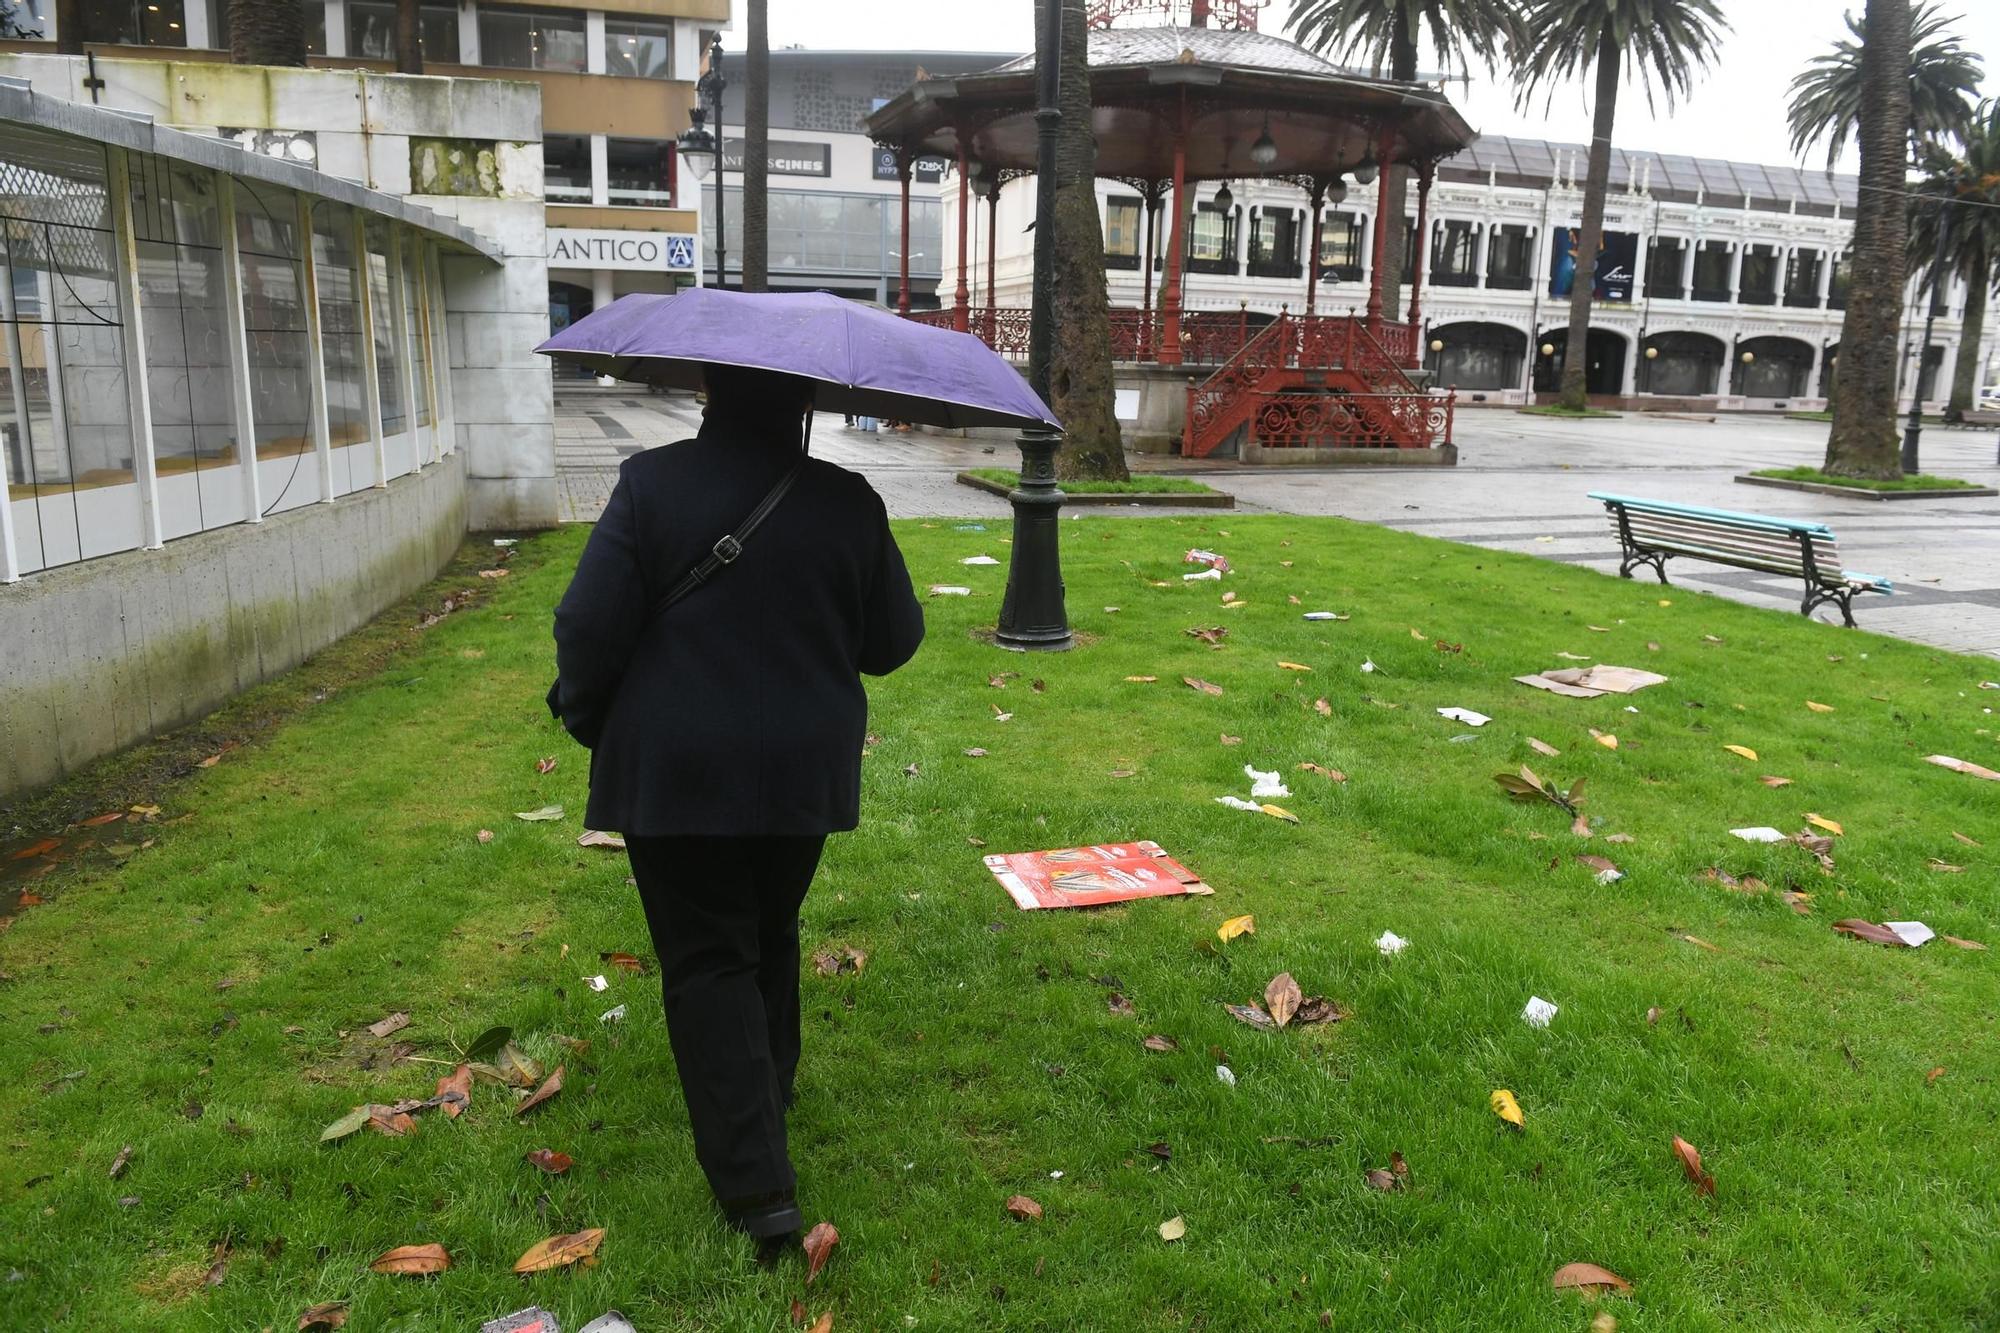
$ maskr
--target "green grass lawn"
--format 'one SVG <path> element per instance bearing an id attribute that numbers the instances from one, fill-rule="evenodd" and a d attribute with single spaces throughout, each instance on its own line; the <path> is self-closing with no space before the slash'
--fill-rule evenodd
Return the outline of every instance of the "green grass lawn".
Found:
<path id="1" fill-rule="evenodd" d="M 1811 466 L 1756 470 L 1750 475 L 1781 480 L 1848 487 L 1878 491 L 1953 490 L 1973 488 L 1975 484 L 1962 479 L 1923 474 L 1905 475 L 1892 480 L 1857 478 L 1833 475 Z"/>
<path id="2" fill-rule="evenodd" d="M 1567 1262 L 1601 1263 L 1636 1284 L 1613 1308 L 1621 1329 L 1958 1329 L 2000 1325 L 2000 1155 L 1993 1132 L 1995 956 L 1946 943 L 1896 951 L 1834 934 L 1836 918 L 1921 919 L 1942 933 L 1998 944 L 1996 786 L 1921 762 L 1938 752 L 1999 767 L 1983 661 L 1562 565 L 1326 519 L 1065 520 L 1061 532 L 1077 652 L 1018 658 L 984 646 L 1005 573 L 958 563 L 998 542 L 944 522 L 900 525 L 916 583 L 975 581 L 975 597 L 929 600 L 930 642 L 906 672 L 874 684 L 863 830 L 834 840 L 804 917 L 806 947 L 863 949 L 865 971 L 806 980 L 807 1048 L 792 1126 L 806 1212 L 844 1237 L 813 1287 L 796 1261 L 766 1272 L 714 1216 L 692 1157 L 652 977 L 628 976 L 599 953 L 650 954 L 622 856 L 576 846 L 588 764 L 544 713 L 550 611 L 585 535 L 575 528 L 529 541 L 489 600 L 424 631 L 378 671 L 166 790 L 148 848 L 45 875 L 0 942 L 0 1329 L 290 1329 L 311 1303 L 351 1301 L 353 1330 L 455 1330 L 538 1301 L 571 1328 L 615 1305 L 644 1330 L 783 1330 L 794 1297 L 844 1330 L 1584 1329 L 1592 1312 L 1549 1280 Z M 1088 912 L 1017 912 L 978 860 L 992 852 L 1137 838 L 1161 840 L 1217 892 Z M 424 1111 L 414 1138 L 316 1139 L 356 1103 L 425 1097 L 475 1033 L 504 1022 L 534 1059 L 568 1064 L 565 1090 L 525 1122 L 485 1083 L 459 1121 Z M 1567 652 L 1663 672 L 1671 682 L 1628 697 L 1566 700 L 1510 682 Z M 1266 1033 L 1228 1016 L 1283 970 L 1348 1013 L 1339 1024 Z M 1586 778 L 1587 842 L 1557 808 L 1509 803 L 1491 776 L 1524 764 L 1565 784 Z M 546 1235 L 604 1226 L 598 1266 L 519 1278 L 511 1264 Z M 1730 827 L 1801 828 L 1807 811 L 1843 824 L 1828 877 L 1800 847 L 1740 842 Z M 1244 764 L 1282 772 L 1297 825 L 1214 803 L 1249 791 Z M 368 1273 L 383 1250 L 442 1242 L 455 1266 L 431 1280 Z M 1180 575 L 1193 545 L 1227 553 L 1240 610 Z M 1708 866 L 1812 894 L 1808 913 L 1704 879 Z M 395 1062 L 364 1026 L 401 1009 L 417 1061 Z M 1698 1195 L 1669 1150 L 1677 1134 L 1698 1146 L 1717 1192 Z M 1409 1187 L 1377 1193 L 1363 1177 L 1402 1153 Z M 566 1176 L 541 1175 L 522 1153 L 547 1146 L 575 1157 Z M 1531 994 L 1561 1006 L 1546 1031 L 1519 1018 Z M 1002 1206 L 1016 1192 L 1040 1201 L 1042 1220 L 1014 1222 Z M 1526 1112 L 1519 1132 L 1488 1109 L 1504 1087 Z M 1626 877 L 1603 885 L 1576 854 L 1610 856 Z M 1254 913 L 1256 933 L 1219 944 L 1220 922 Z M 1492 715 L 1476 732 L 1435 713 L 1449 705 Z M 555 802 L 573 812 L 555 823 L 513 818 Z M 1393 960 L 1372 943 L 1386 929 L 1411 941 Z M 1183 629 L 1228 627 L 1216 649 Z"/>
<path id="3" fill-rule="evenodd" d="M 1142 474 L 1123 481 L 1062 480 L 1059 485 L 1066 493 L 1083 494 L 1215 494 L 1214 488 L 1190 478 Z M 1019 484 L 1018 470 L 995 468 L 967 469 L 966 474 L 1013 488 Z"/>

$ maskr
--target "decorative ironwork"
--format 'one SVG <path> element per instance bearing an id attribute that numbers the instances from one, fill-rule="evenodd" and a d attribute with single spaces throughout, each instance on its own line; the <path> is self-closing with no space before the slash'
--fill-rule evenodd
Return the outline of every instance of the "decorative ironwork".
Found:
<path id="1" fill-rule="evenodd" d="M 1450 444 L 1455 412 L 1455 395 L 1415 393 L 1359 394 L 1340 391 L 1252 391 L 1249 425 L 1252 437 L 1261 448 L 1349 448 L 1426 449 Z"/>
<path id="2" fill-rule="evenodd" d="M 1141 16 L 1151 21 L 1147 26 L 1184 27 L 1206 27 L 1243 31 L 1255 31 L 1262 0 L 1090 0 L 1085 21 L 1091 29 L 1110 29 L 1121 18 Z"/>

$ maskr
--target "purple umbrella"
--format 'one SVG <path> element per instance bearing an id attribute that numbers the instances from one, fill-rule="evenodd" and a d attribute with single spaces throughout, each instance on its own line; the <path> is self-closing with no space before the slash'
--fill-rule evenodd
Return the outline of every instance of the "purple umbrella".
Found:
<path id="1" fill-rule="evenodd" d="M 754 294 L 695 287 L 674 295 L 629 294 L 594 312 L 544 342 L 537 351 L 615 378 L 693 389 L 701 387 L 703 365 L 718 364 L 783 372 L 819 381 L 815 408 L 948 427 L 1061 425 L 1016 370 L 975 337 L 914 322 L 828 293 Z"/>

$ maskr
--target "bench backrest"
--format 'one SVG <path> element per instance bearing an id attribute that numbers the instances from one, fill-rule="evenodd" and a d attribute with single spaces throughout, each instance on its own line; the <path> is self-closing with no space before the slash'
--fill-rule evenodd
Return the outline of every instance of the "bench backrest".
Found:
<path id="1" fill-rule="evenodd" d="M 1604 502 L 1620 538 L 1639 548 L 1712 559 L 1733 565 L 1815 580 L 1833 587 L 1845 581 L 1833 532 L 1824 524 L 1593 492 L 1589 497 Z"/>

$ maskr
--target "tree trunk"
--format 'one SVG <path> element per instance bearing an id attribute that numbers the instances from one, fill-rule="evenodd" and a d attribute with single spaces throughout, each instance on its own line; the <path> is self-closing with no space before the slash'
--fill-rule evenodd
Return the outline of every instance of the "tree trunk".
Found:
<path id="1" fill-rule="evenodd" d="M 61 54 L 82 55 L 85 50 L 81 0 L 56 0 L 54 12 L 56 32 L 56 51 Z"/>
<path id="2" fill-rule="evenodd" d="M 1862 60 L 1858 139 L 1861 161 L 1853 240 L 1851 279 L 1839 346 L 1840 366 L 1824 468 L 1830 474 L 1890 480 L 1901 475 L 1898 434 L 1895 426 L 1898 325 L 1906 274 L 1907 215 L 1903 197 L 1909 128 L 1909 0 L 1867 0 Z"/>
<path id="3" fill-rule="evenodd" d="M 1944 416 L 1946 423 L 1961 424 L 1966 412 L 1974 407 L 1980 368 L 1980 348 L 1989 287 L 1993 276 L 1989 268 L 1981 268 L 1969 281 L 1961 328 L 1961 338 L 1955 364 L 1950 396 Z"/>
<path id="4" fill-rule="evenodd" d="M 1060 0 L 1062 24 L 1060 107 L 1056 181 L 1054 346 L 1050 369 L 1050 405 L 1066 432 L 1056 463 L 1059 479 L 1122 480 L 1129 478 L 1116 411 L 1102 226 L 1095 191 L 1096 142 L 1092 125 L 1085 0 Z"/>
<path id="5" fill-rule="evenodd" d="M 744 106 L 745 124 L 742 255 L 741 260 L 742 290 L 749 292 L 768 291 L 768 153 L 769 131 L 769 57 L 767 0 L 748 0 L 746 7 L 746 80 Z"/>
<path id="6" fill-rule="evenodd" d="M 1405 213 L 1412 171 L 1404 164 L 1384 165 L 1380 168 L 1389 178 L 1389 198 L 1392 202 L 1392 214 L 1386 242 L 1385 267 L 1383 278 L 1383 318 L 1393 323 L 1404 319 L 1408 308 L 1403 295 L 1403 275 L 1409 263 L 1410 235 Z M 1405 6 L 1398 4 L 1395 10 L 1390 42 L 1390 77 L 1409 83 L 1417 78 L 1418 49 L 1408 28 L 1408 19 Z"/>
<path id="7" fill-rule="evenodd" d="M 396 73 L 420 75 L 424 72 L 421 42 L 420 11 L 419 0 L 396 0 L 395 48 L 396 49 Z"/>
<path id="8" fill-rule="evenodd" d="M 1574 238 L 1576 259 L 1573 269 L 1564 362 L 1558 403 L 1563 408 L 1580 411 L 1587 408 L 1588 340 L 1594 287 L 1595 265 L 1601 243 L 1622 52 L 1607 21 L 1596 56 L 1596 83 L 1592 133 L 1581 225 Z"/>
<path id="9" fill-rule="evenodd" d="M 230 58 L 232 63 L 243 64 L 304 67 L 307 57 L 303 12 L 303 6 L 296 0 L 228 0 L 230 7 Z"/>

